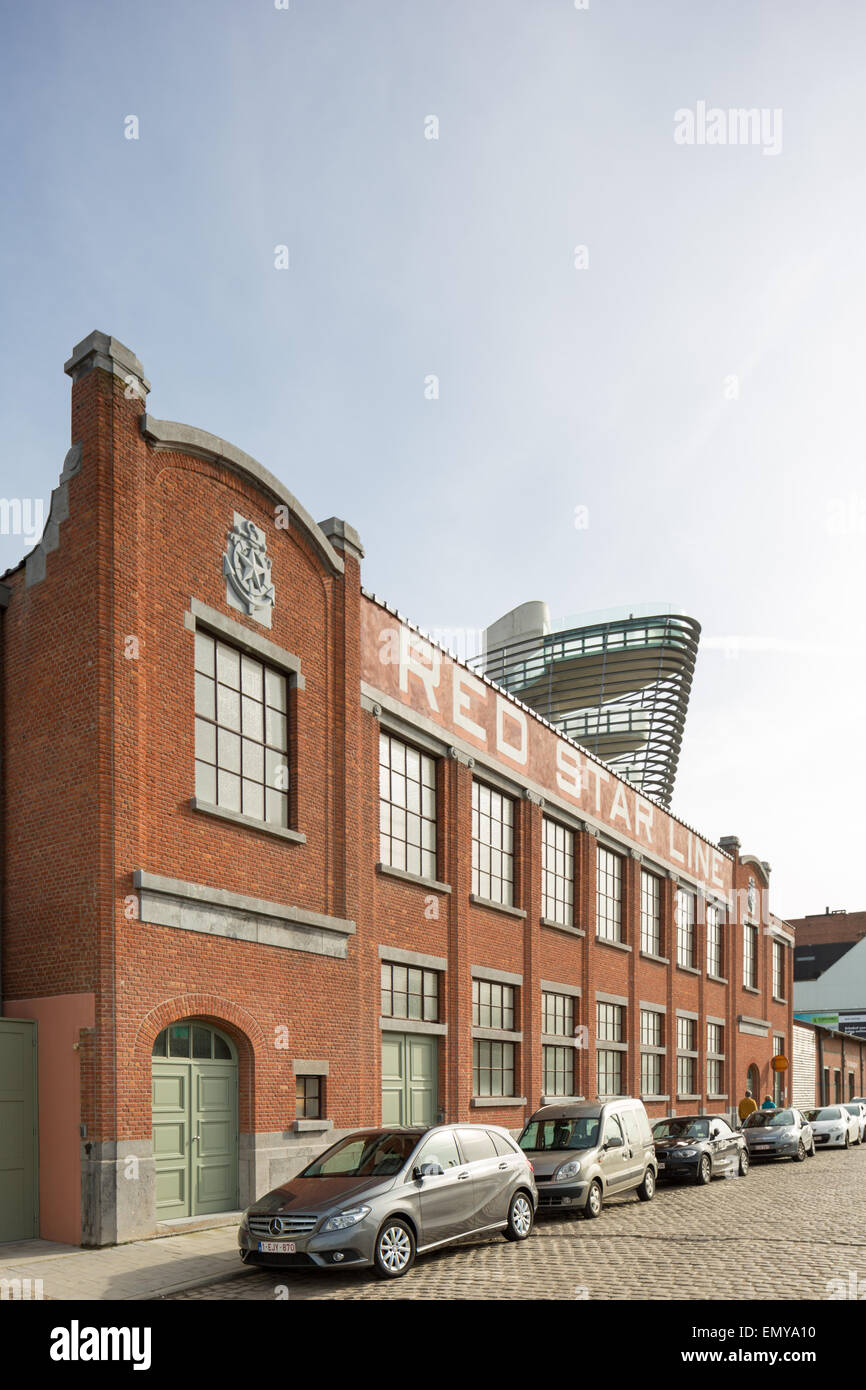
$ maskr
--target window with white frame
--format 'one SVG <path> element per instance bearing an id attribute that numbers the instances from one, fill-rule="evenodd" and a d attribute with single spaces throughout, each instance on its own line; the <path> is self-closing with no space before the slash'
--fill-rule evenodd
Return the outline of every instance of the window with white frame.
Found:
<path id="1" fill-rule="evenodd" d="M 600 1000 L 596 1002 L 597 1068 L 597 1093 L 599 1097 L 623 1094 L 624 1076 L 624 1066 L 625 1006 Z M 605 1046 L 605 1044 L 618 1044 L 618 1046 Z"/>
<path id="2" fill-rule="evenodd" d="M 601 845 L 597 845 L 597 936 L 602 940 L 622 941 L 622 858 Z"/>
<path id="3" fill-rule="evenodd" d="M 719 1023 L 707 1022 L 707 1096 L 722 1096 L 724 1092 L 724 1027 Z"/>
<path id="4" fill-rule="evenodd" d="M 677 1091 L 680 1096 L 697 1094 L 697 1021 L 693 1018 L 677 1015 Z"/>
<path id="5" fill-rule="evenodd" d="M 513 844 L 514 804 L 511 798 L 481 782 L 473 781 L 472 794 L 472 874 L 473 892 L 475 896 L 507 906 L 513 906 Z"/>
<path id="6" fill-rule="evenodd" d="M 641 890 L 640 919 L 641 951 L 655 956 L 662 955 L 661 924 L 661 881 L 656 875 L 642 869 L 640 881 Z"/>
<path id="7" fill-rule="evenodd" d="M 757 988 L 757 927 L 746 923 L 743 928 L 743 982 L 746 987 Z"/>
<path id="8" fill-rule="evenodd" d="M 695 894 L 688 890 L 678 887 L 676 901 L 677 965 L 694 968 L 696 964 L 696 901 Z"/>
<path id="9" fill-rule="evenodd" d="M 276 827 L 289 827 L 288 700 L 286 675 L 200 629 L 195 634 L 195 752 L 196 796 L 200 801 Z"/>
<path id="10" fill-rule="evenodd" d="M 381 864 L 434 880 L 437 875 L 436 831 L 436 760 L 388 733 L 379 732 L 379 852 Z"/>
<path id="11" fill-rule="evenodd" d="M 575 1095 L 574 1009 L 575 1001 L 573 996 L 551 991 L 542 991 L 542 1033 L 549 1036 L 569 1038 L 568 1044 L 545 1043 L 542 1048 L 543 1092 L 549 1096 Z"/>
<path id="12" fill-rule="evenodd" d="M 663 1072 L 665 1051 L 664 1036 L 664 1014 L 659 1010 L 641 1008 L 640 1015 L 641 1074 L 641 1094 L 645 1096 L 662 1094 L 663 1086 Z"/>
<path id="13" fill-rule="evenodd" d="M 574 836 L 572 831 L 548 817 L 544 817 L 542 843 L 542 917 L 566 925 L 573 925 L 574 869 Z"/>
<path id="14" fill-rule="evenodd" d="M 785 997 L 785 947 L 780 941 L 772 941 L 772 963 L 773 997 L 782 1001 Z"/>
<path id="15" fill-rule="evenodd" d="M 706 969 L 709 976 L 722 977 L 723 958 L 722 949 L 722 913 L 718 904 L 708 901 L 706 907 L 707 960 Z"/>

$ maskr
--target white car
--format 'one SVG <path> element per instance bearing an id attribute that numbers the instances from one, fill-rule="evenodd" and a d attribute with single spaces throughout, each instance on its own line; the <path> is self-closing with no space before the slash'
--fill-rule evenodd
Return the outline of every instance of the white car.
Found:
<path id="1" fill-rule="evenodd" d="M 857 1119 L 859 1124 L 859 1138 L 858 1142 L 862 1143 L 866 1135 L 866 1102 L 855 1100 L 844 1103 L 844 1108 Z"/>
<path id="2" fill-rule="evenodd" d="M 847 1148 L 860 1142 L 860 1127 L 858 1119 L 840 1103 L 807 1111 L 806 1116 L 812 1127 L 816 1147 L 841 1146 Z"/>

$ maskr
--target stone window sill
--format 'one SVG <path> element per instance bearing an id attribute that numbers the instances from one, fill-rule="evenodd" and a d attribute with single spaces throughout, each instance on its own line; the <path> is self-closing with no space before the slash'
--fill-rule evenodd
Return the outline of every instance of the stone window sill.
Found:
<path id="1" fill-rule="evenodd" d="M 434 892 L 450 894 L 452 890 L 448 884 L 406 871 L 396 867 L 380 863 L 376 863 L 376 872 L 389 877 L 393 877 L 401 881 L 416 884 Z"/>
<path id="2" fill-rule="evenodd" d="M 596 934 L 596 944 L 617 950 L 627 952 L 631 952 L 632 948 L 630 944 L 606 938 Z"/>
<path id="3" fill-rule="evenodd" d="M 778 996 L 774 994 L 772 997 L 772 1002 L 779 1004 L 785 1004 L 788 1002 L 785 998 Z"/>
<path id="4" fill-rule="evenodd" d="M 760 990 L 756 987 L 743 984 L 743 991 L 756 995 L 760 995 Z"/>
<path id="5" fill-rule="evenodd" d="M 728 979 L 708 972 L 706 980 L 724 985 L 728 984 Z"/>
<path id="6" fill-rule="evenodd" d="M 676 968 L 681 971 L 692 974 L 696 976 L 700 976 L 700 970 L 696 967 L 677 962 Z"/>
<path id="7" fill-rule="evenodd" d="M 519 919 L 524 919 L 528 916 L 525 910 L 483 898 L 471 893 L 468 901 L 474 905 L 494 910 Z"/>
<path id="8" fill-rule="evenodd" d="M 541 1105 L 570 1104 L 585 1101 L 585 1096 L 571 1095 L 542 1095 L 541 1100 Z"/>
<path id="9" fill-rule="evenodd" d="M 715 1101 L 728 1099 L 728 1093 L 708 1093 L 707 1099 Z"/>
<path id="10" fill-rule="evenodd" d="M 670 961 L 669 958 L 641 950 L 639 954 L 641 958 L 665 965 L 669 965 Z"/>
<path id="11" fill-rule="evenodd" d="M 477 1097 L 473 1096 L 470 1103 L 472 1109 L 480 1109 L 485 1108 L 489 1109 L 498 1108 L 505 1106 L 514 1107 L 525 1107 L 527 1102 L 525 1097 Z"/>
<path id="12" fill-rule="evenodd" d="M 586 933 L 583 929 L 542 916 L 540 921 L 541 926 L 581 937 L 585 937 Z"/>
<path id="13" fill-rule="evenodd" d="M 701 1097 L 699 1093 L 677 1093 L 676 1101 L 699 1101 Z"/>
<path id="14" fill-rule="evenodd" d="M 380 1016 L 379 1021 L 380 1030 L 387 1031 L 443 1036 L 447 1034 L 447 1025 L 441 1022 L 414 1020 L 384 1016 Z"/>
<path id="15" fill-rule="evenodd" d="M 654 1103 L 667 1102 L 671 1099 L 669 1095 L 658 1095 L 641 1093 L 641 1100 L 645 1103 Z"/>
<path id="16" fill-rule="evenodd" d="M 203 801 L 194 796 L 190 802 L 191 808 L 195 811 L 226 821 L 236 825 L 280 838 L 295 843 L 302 844 L 306 843 L 306 837 L 304 833 L 271 824 Z"/>
<path id="17" fill-rule="evenodd" d="M 295 1120 L 292 1128 L 295 1133 L 312 1133 L 329 1131 L 332 1127 L 333 1123 L 331 1119 L 299 1119 Z"/>

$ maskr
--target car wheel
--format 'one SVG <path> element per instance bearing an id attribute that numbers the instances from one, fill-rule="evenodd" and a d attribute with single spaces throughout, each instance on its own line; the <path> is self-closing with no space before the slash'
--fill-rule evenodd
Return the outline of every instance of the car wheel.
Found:
<path id="1" fill-rule="evenodd" d="M 696 1181 L 698 1185 L 707 1185 L 711 1182 L 712 1172 L 711 1161 L 709 1155 L 705 1154 L 700 1158 L 696 1174 Z"/>
<path id="2" fill-rule="evenodd" d="M 518 1191 L 513 1195 L 509 1207 L 507 1220 L 508 1224 L 503 1234 L 509 1241 L 523 1241 L 530 1235 L 532 1229 L 534 1216 L 531 1200 L 524 1191 Z"/>
<path id="3" fill-rule="evenodd" d="M 637 1189 L 637 1195 L 641 1201 L 651 1201 L 655 1195 L 656 1182 L 655 1173 L 651 1167 L 647 1167 L 641 1184 Z"/>
<path id="4" fill-rule="evenodd" d="M 404 1221 L 395 1218 L 384 1223 L 377 1236 L 374 1255 L 376 1272 L 381 1277 L 389 1279 L 400 1277 L 409 1271 L 415 1261 L 416 1247 L 415 1237 L 411 1229 Z"/>
<path id="5" fill-rule="evenodd" d="M 799 1142 L 797 1152 L 794 1157 L 794 1161 L 799 1162 L 805 1161 L 806 1157 L 806 1152 L 805 1145 L 801 1139 Z"/>
<path id="6" fill-rule="evenodd" d="M 740 1152 L 739 1156 L 738 1171 L 740 1176 L 742 1177 L 746 1176 L 749 1170 L 749 1162 L 750 1164 L 748 1150 L 744 1148 Z"/>
<path id="7" fill-rule="evenodd" d="M 589 1219 L 594 1219 L 601 1215 L 603 1203 L 603 1195 L 601 1185 L 597 1180 L 593 1180 L 588 1191 L 584 1214 Z"/>

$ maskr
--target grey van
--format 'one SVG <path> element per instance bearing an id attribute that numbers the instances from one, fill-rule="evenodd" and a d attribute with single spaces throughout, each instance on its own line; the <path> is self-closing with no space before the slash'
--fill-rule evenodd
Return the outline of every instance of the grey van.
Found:
<path id="1" fill-rule="evenodd" d="M 533 1165 L 540 1209 L 567 1208 L 583 1211 L 588 1218 L 599 1217 L 605 1197 L 634 1190 L 642 1201 L 650 1201 L 655 1194 L 658 1166 L 649 1121 L 642 1102 L 631 1097 L 601 1102 L 580 1102 L 546 1105 L 533 1114 L 517 1141 Z"/>

